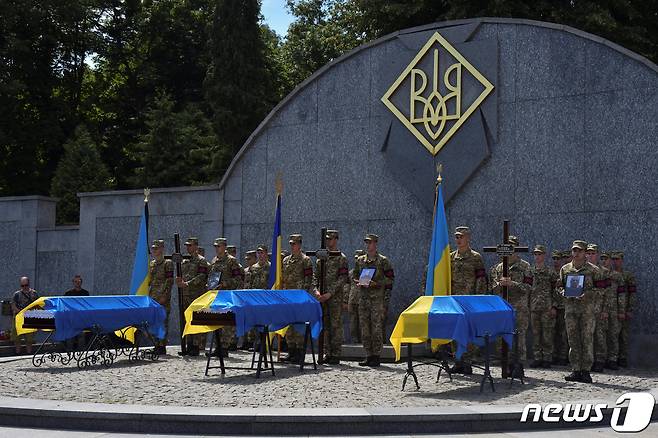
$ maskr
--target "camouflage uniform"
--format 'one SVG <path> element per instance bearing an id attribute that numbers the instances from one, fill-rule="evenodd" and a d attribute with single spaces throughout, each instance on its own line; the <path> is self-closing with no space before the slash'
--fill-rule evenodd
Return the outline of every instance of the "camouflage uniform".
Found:
<path id="1" fill-rule="evenodd" d="M 555 321 L 555 316 L 551 316 L 551 309 L 555 307 L 553 300 L 554 296 L 554 290 L 558 275 L 553 269 L 547 266 L 539 266 L 535 265 L 530 268 L 530 274 L 533 279 L 533 283 L 530 294 L 530 301 L 531 323 L 533 338 L 533 353 L 535 361 L 550 363 L 552 362 Z M 538 250 L 539 246 L 534 249 Z"/>
<path id="2" fill-rule="evenodd" d="M 553 363 L 563 364 L 567 364 L 569 347 L 565 319 L 565 300 L 564 296 L 557 292 L 558 283 L 555 284 L 554 302 L 557 312 L 555 322 L 555 328 L 554 347 L 553 354 L 555 359 Z M 563 258 L 565 251 L 556 251 L 555 253 L 559 254 L 562 260 Z"/>
<path id="3" fill-rule="evenodd" d="M 393 268 L 387 257 L 377 253 L 371 258 L 366 254 L 358 257 L 353 272 L 353 279 L 358 281 L 363 268 L 376 268 L 372 281 L 378 286 L 368 288 L 358 286 L 359 304 L 359 313 L 362 343 L 368 357 L 379 356 L 383 347 L 383 328 L 385 297 L 386 289 L 392 289 L 394 278 Z M 375 235 L 367 235 L 371 237 Z"/>
<path id="4" fill-rule="evenodd" d="M 182 279 L 189 285 L 182 290 L 183 300 L 182 306 L 184 310 L 188 308 L 191 303 L 206 292 L 206 285 L 209 268 L 209 264 L 206 259 L 198 254 L 194 254 L 188 259 L 183 260 L 181 267 L 182 273 Z M 192 345 L 197 346 L 202 351 L 205 347 L 206 334 L 200 334 L 198 335 L 189 335 L 188 345 Z M 188 242 L 194 240 L 191 237 Z"/>
<path id="5" fill-rule="evenodd" d="M 622 273 L 613 270 L 608 272 L 611 284 L 607 295 L 608 315 L 608 329 L 606 335 L 607 345 L 606 360 L 609 366 L 614 369 L 619 357 L 619 341 L 622 324 L 619 318 L 620 314 L 625 313 L 625 308 L 627 301 L 627 295 L 624 280 Z"/>
<path id="6" fill-rule="evenodd" d="M 150 297 L 164 307 L 166 311 L 165 328 L 165 335 L 163 339 L 157 341 L 157 345 L 161 347 L 166 347 L 167 341 L 168 324 L 170 312 L 171 292 L 174 280 L 174 265 L 172 261 L 163 257 L 160 259 L 154 259 L 149 262 L 149 267 L 150 279 L 148 292 Z M 164 246 L 164 240 L 157 240 L 153 242 L 152 248 L 160 247 Z"/>
<path id="7" fill-rule="evenodd" d="M 599 292 L 594 283 L 600 280 L 600 276 L 598 268 L 590 263 L 585 261 L 581 267 L 576 267 L 572 261 L 563 266 L 560 272 L 560 293 L 564 295 L 564 288 L 566 287 L 567 275 L 571 274 L 584 275 L 583 296 L 578 298 L 570 297 L 565 297 L 565 320 L 570 348 L 569 353 L 569 361 L 574 372 L 588 374 L 593 364 L 593 344 L 592 340 L 594 335 L 596 302 Z M 580 245 L 586 242 L 575 241 L 573 245 Z M 586 244 L 581 249 L 585 252 Z"/>
<path id="8" fill-rule="evenodd" d="M 508 289 L 508 302 L 515 309 L 518 351 L 518 359 L 522 364 L 526 359 L 526 334 L 529 323 L 529 307 L 528 299 L 533 283 L 533 279 L 530 268 L 530 264 L 526 261 L 519 258 L 509 266 L 508 270 L 510 279 L 514 282 Z M 490 276 L 492 283 L 492 291 L 496 294 L 502 296 L 502 292 L 503 288 L 500 284 L 500 279 L 503 275 L 503 267 L 502 262 L 492 268 Z M 509 243 L 514 243 L 518 245 L 518 242 L 511 242 Z"/>
<path id="9" fill-rule="evenodd" d="M 457 250 L 450 252 L 451 266 L 451 294 L 456 295 L 475 295 L 487 293 L 487 281 L 486 272 L 482 257 L 479 253 L 469 248 L 463 254 Z M 471 364 L 478 351 L 477 347 L 472 344 L 469 344 L 466 351 L 460 359 L 461 363 L 467 366 Z M 455 234 L 469 231 L 467 227 L 457 227 Z M 453 345 L 453 351 L 456 351 L 456 345 Z M 459 368 L 458 364 L 455 370 Z"/>
<path id="10" fill-rule="evenodd" d="M 220 256 L 215 256 L 210 264 L 209 275 L 217 272 L 221 274 L 220 283 L 217 289 L 224 290 L 232 290 L 241 289 L 243 283 L 244 271 L 242 267 L 235 257 L 227 252 Z M 228 347 L 236 343 L 235 338 L 236 334 L 235 327 L 229 326 L 222 329 L 221 341 L 223 346 Z M 220 245 L 226 245 L 226 239 L 222 238 L 216 238 L 212 244 L 216 247 Z"/>
<path id="11" fill-rule="evenodd" d="M 349 275 L 347 259 L 342 252 L 341 255 L 329 256 L 325 263 L 325 290 L 321 290 L 322 293 L 331 293 L 331 297 L 322 305 L 323 309 L 324 347 L 324 352 L 329 358 L 340 359 L 343 339 L 343 326 L 342 321 L 343 303 L 347 304 L 347 297 L 343 293 L 345 285 L 349 282 L 348 273 Z M 315 286 L 319 291 L 320 279 L 316 277 L 319 272 L 319 262 L 316 261 L 315 278 Z M 338 232 L 334 230 L 327 230 L 327 237 L 334 234 L 337 236 Z"/>
<path id="12" fill-rule="evenodd" d="M 618 359 L 622 366 L 627 366 L 629 339 L 631 321 L 628 315 L 634 312 L 636 297 L 636 283 L 634 274 L 626 270 L 622 270 L 621 274 L 624 282 L 624 287 L 626 294 L 626 301 L 620 306 L 619 313 L 625 313 L 626 317 L 621 322 L 621 327 L 619 339 L 619 348 Z"/>
<path id="13" fill-rule="evenodd" d="M 310 257 L 309 257 L 302 252 L 298 255 L 292 254 L 285 257 L 282 262 L 282 281 L 283 289 L 301 289 L 305 290 L 311 295 L 313 295 L 313 263 Z M 286 333 L 286 340 L 291 353 L 303 347 L 304 335 L 299 333 L 293 326 L 290 326 Z M 289 242 L 302 242 L 302 236 L 294 233 L 290 238 Z"/>
<path id="14" fill-rule="evenodd" d="M 618 316 L 617 313 L 617 281 L 613 281 L 613 276 L 611 271 L 607 268 L 603 266 L 599 266 L 599 270 L 601 278 L 598 285 L 602 295 L 600 311 L 596 316 L 594 342 L 595 366 L 598 365 L 602 368 L 608 357 L 608 332 L 613 329 Z"/>
<path id="15" fill-rule="evenodd" d="M 245 282 L 244 289 L 268 289 L 269 273 L 271 264 L 268 260 L 263 266 L 260 261 L 246 269 L 247 274 L 245 277 Z"/>

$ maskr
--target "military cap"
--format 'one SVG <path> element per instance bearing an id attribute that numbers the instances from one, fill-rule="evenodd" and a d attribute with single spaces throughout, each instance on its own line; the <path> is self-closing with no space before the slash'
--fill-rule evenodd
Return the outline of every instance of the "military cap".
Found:
<path id="1" fill-rule="evenodd" d="M 623 251 L 616 250 L 611 252 L 611 258 L 614 259 L 623 259 L 623 255 L 624 257 Z"/>
<path id="2" fill-rule="evenodd" d="M 365 243 L 366 242 L 369 241 L 373 241 L 378 242 L 379 236 L 375 234 L 371 233 L 367 233 L 364 238 Z"/>
<path id="3" fill-rule="evenodd" d="M 237 252 L 237 247 L 234 245 L 227 245 L 226 249 L 227 251 L 228 252 L 234 254 Z"/>
<path id="4" fill-rule="evenodd" d="M 282 257 L 286 257 L 286 256 L 290 255 L 290 252 L 286 250 L 282 250 L 281 253 Z"/>
<path id="5" fill-rule="evenodd" d="M 546 252 L 546 248 L 544 245 L 538 244 L 537 246 L 536 244 L 533 250 L 533 253 L 542 253 L 542 254 Z"/>
<path id="6" fill-rule="evenodd" d="M 519 239 L 517 236 L 511 235 L 508 238 L 508 243 L 514 244 L 514 245 L 518 246 L 519 244 Z"/>
<path id="7" fill-rule="evenodd" d="M 226 246 L 227 244 L 227 239 L 222 237 L 220 237 L 215 239 L 214 240 L 213 245 L 216 246 L 222 245 Z"/>
<path id="8" fill-rule="evenodd" d="M 587 251 L 593 251 L 598 253 L 599 252 L 598 245 L 593 243 L 589 243 L 587 246 Z"/>
<path id="9" fill-rule="evenodd" d="M 262 251 L 267 253 L 268 251 L 268 247 L 266 245 L 262 244 L 257 246 L 257 250 Z M 255 251 L 254 252 L 255 254 Z"/>
<path id="10" fill-rule="evenodd" d="M 338 238 L 339 236 L 339 232 L 336 230 L 327 230 L 325 236 L 325 238 L 329 239 L 332 238 Z"/>
<path id="11" fill-rule="evenodd" d="M 289 235 L 289 242 L 290 244 L 295 243 L 302 243 L 302 235 L 300 234 L 293 234 Z"/>
<path id="12" fill-rule="evenodd" d="M 455 229 L 455 234 L 462 235 L 466 235 L 471 233 L 470 228 L 467 226 L 457 226 Z"/>
<path id="13" fill-rule="evenodd" d="M 567 258 L 571 257 L 571 251 L 569 250 L 564 250 L 566 251 L 562 251 L 562 258 Z"/>
<path id="14" fill-rule="evenodd" d="M 153 242 L 151 248 L 155 248 L 164 247 L 165 245 L 165 244 L 164 240 L 160 239 L 156 239 L 158 240 L 153 240 Z"/>
<path id="15" fill-rule="evenodd" d="M 587 242 L 586 242 L 582 240 L 574 240 L 572 244 L 572 249 L 576 248 L 580 249 L 584 251 L 587 250 Z"/>
<path id="16" fill-rule="evenodd" d="M 602 259 L 606 259 L 610 258 L 610 252 L 606 251 L 602 251 L 600 255 L 601 260 Z"/>
<path id="17" fill-rule="evenodd" d="M 245 259 L 248 256 L 255 256 L 256 254 L 256 250 L 248 250 L 250 251 L 246 251 L 245 255 Z"/>
<path id="18" fill-rule="evenodd" d="M 558 259 L 562 258 L 562 252 L 563 251 L 553 250 L 551 254 L 551 257 L 554 259 Z"/>
<path id="19" fill-rule="evenodd" d="M 188 237 L 184 244 L 186 245 L 190 245 L 195 244 L 193 245 L 198 245 L 199 240 L 198 237 Z"/>
<path id="20" fill-rule="evenodd" d="M 354 258 L 356 258 L 365 254 L 365 251 L 360 249 L 359 249 L 355 251 Z"/>

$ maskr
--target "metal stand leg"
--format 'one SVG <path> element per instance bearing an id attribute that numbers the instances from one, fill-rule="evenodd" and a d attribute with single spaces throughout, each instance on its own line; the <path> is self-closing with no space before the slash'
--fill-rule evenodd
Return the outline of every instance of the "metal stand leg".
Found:
<path id="1" fill-rule="evenodd" d="M 272 353 L 272 341 L 270 340 L 269 331 L 268 327 L 264 327 L 263 332 L 264 339 L 266 340 L 269 354 L 269 360 L 271 368 L 272 376 L 276 375 L 275 374 L 274 367 L 274 363 Z"/>
<path id="2" fill-rule="evenodd" d="M 513 344 L 512 372 L 510 374 L 510 386 L 512 386 L 515 379 L 518 379 L 523 386 L 524 382 L 524 370 L 522 365 L 519 360 L 518 347 L 518 330 L 515 330 L 513 337 Z"/>
<path id="3" fill-rule="evenodd" d="M 302 351 L 300 357 L 300 371 L 304 370 L 306 352 L 309 342 L 311 346 L 312 358 L 314 370 L 317 370 L 317 364 L 315 356 L 315 352 L 313 342 L 311 335 L 310 323 L 306 322 L 305 325 L 305 332 L 303 346 Z"/>
<path id="4" fill-rule="evenodd" d="M 43 343 L 41 343 L 35 352 L 32 357 L 32 362 L 33 366 L 37 367 L 41 366 L 44 362 L 46 353 L 41 353 L 45 348 L 46 343 L 48 342 L 55 332 L 51 331 Z M 40 355 L 38 359 L 36 358 Z"/>
<path id="5" fill-rule="evenodd" d="M 490 367 L 490 335 L 486 333 L 484 337 L 485 343 L 485 356 L 484 358 L 485 362 L 484 373 L 480 385 L 480 392 L 483 392 L 486 381 L 487 382 L 488 380 L 491 386 L 492 392 L 495 392 L 494 382 L 491 374 Z"/>
<path id="6" fill-rule="evenodd" d="M 445 349 L 441 348 L 438 353 L 440 362 L 439 368 L 437 374 L 436 383 L 438 383 L 441 375 L 442 371 L 446 372 L 448 376 L 450 381 L 452 382 L 452 377 L 449 366 L 448 361 L 448 357 Z"/>
<path id="7" fill-rule="evenodd" d="M 414 380 L 416 386 L 416 390 L 419 390 L 420 388 L 417 377 L 413 368 L 412 353 L 412 344 L 407 342 L 407 368 L 406 373 L 404 377 L 402 387 L 402 391 L 404 391 L 408 377 L 412 376 Z"/>

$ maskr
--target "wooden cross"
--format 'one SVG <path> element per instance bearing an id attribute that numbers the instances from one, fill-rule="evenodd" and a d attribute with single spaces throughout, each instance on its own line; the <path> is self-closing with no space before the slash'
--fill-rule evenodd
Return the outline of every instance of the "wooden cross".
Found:
<path id="1" fill-rule="evenodd" d="M 495 252 L 498 256 L 502 258 L 503 277 L 509 277 L 509 257 L 516 253 L 523 252 L 528 252 L 530 248 L 523 246 L 519 246 L 509 243 L 509 220 L 503 220 L 503 242 L 495 246 L 484 247 L 483 252 Z M 506 343 L 502 341 L 502 355 L 501 359 L 502 375 L 503 379 L 508 377 L 508 347 Z M 502 286 L 503 298 L 506 302 L 508 299 L 509 291 L 508 286 Z"/>
<path id="2" fill-rule="evenodd" d="M 341 256 L 341 251 L 330 251 L 326 249 L 326 236 L 327 228 L 321 228 L 321 244 L 320 249 L 313 251 L 308 251 L 304 253 L 310 257 L 316 257 L 318 261 L 318 284 L 320 293 L 325 294 L 326 284 L 326 261 L 329 256 Z M 323 362 L 324 333 L 325 329 L 324 324 L 318 342 L 318 364 Z M 323 315 L 326 311 L 330 322 L 329 306 L 326 302 L 322 304 Z M 331 329 L 329 326 L 329 342 L 331 345 Z"/>
<path id="3" fill-rule="evenodd" d="M 175 279 L 182 278 L 182 260 L 192 258 L 188 255 L 181 255 L 180 238 L 179 233 L 174 233 L 174 245 L 175 251 L 169 256 L 165 256 L 166 259 L 171 259 L 175 265 Z M 183 335 L 184 329 L 184 321 L 185 321 L 183 305 L 183 289 L 177 285 L 177 289 L 179 313 L 179 324 L 180 332 L 181 350 L 180 355 L 187 355 L 187 350 Z"/>

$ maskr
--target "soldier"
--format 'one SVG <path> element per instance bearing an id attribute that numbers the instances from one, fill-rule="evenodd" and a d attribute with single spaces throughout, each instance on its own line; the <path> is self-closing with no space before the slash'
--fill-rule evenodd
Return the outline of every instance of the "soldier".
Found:
<path id="1" fill-rule="evenodd" d="M 198 254 L 198 237 L 191 237 L 186 240 L 185 245 L 190 258 L 182 261 L 182 278 L 176 278 L 177 286 L 182 289 L 183 301 L 181 304 L 183 309 L 187 309 L 192 302 L 206 292 L 206 285 L 209 268 L 209 265 L 206 259 Z M 205 334 L 187 336 L 187 354 L 191 356 L 198 356 L 201 350 L 205 350 Z"/>
<path id="2" fill-rule="evenodd" d="M 227 245 L 226 247 L 226 251 L 227 253 L 235 258 L 237 258 L 237 247 L 234 245 Z"/>
<path id="3" fill-rule="evenodd" d="M 571 280 L 576 279 L 582 286 L 582 295 L 575 297 L 565 295 L 565 318 L 570 349 L 568 353 L 572 371 L 569 375 L 565 376 L 565 380 L 586 383 L 592 383 L 592 379 L 589 373 L 593 363 L 593 342 L 595 319 L 595 307 L 599 292 L 595 286 L 595 282 L 599 280 L 598 268 L 586 261 L 587 242 L 580 240 L 575 240 L 572 245 L 572 262 L 568 263 L 561 268 L 559 284 L 560 293 L 564 296 L 568 278 Z"/>
<path id="4" fill-rule="evenodd" d="M 565 310 L 564 298 L 557 290 L 559 283 L 555 282 L 553 300 L 557 311 L 555 320 L 554 337 L 553 364 L 560 365 L 568 365 L 568 349 L 569 351 L 566 329 L 564 312 Z M 563 265 L 563 251 L 552 250 L 553 268 L 556 273 L 556 277 L 559 277 L 559 273 Z"/>
<path id="5" fill-rule="evenodd" d="M 348 310 L 350 321 L 350 337 L 352 343 L 361 343 L 361 334 L 359 322 L 359 288 L 356 283 L 350 281 L 349 288 Z M 365 254 L 365 251 L 360 249 L 355 251 L 354 258 L 356 264 L 357 258 Z M 354 268 L 350 272 L 349 277 L 353 279 Z"/>
<path id="6" fill-rule="evenodd" d="M 282 262 L 282 277 L 283 289 L 302 289 L 307 291 L 310 295 L 314 296 L 313 285 L 313 268 L 312 259 L 302 252 L 302 234 L 291 234 L 289 237 L 289 242 L 291 249 L 291 254 L 286 256 Z M 305 352 L 302 352 L 304 337 L 291 325 L 286 332 L 286 339 L 288 347 L 288 355 L 282 359 L 285 361 L 300 362 Z"/>
<path id="7" fill-rule="evenodd" d="M 220 290 L 234 290 L 242 288 L 244 271 L 236 258 L 227 252 L 227 239 L 221 237 L 214 240 L 213 245 L 215 247 L 216 255 L 211 262 L 209 274 L 220 273 L 220 284 L 216 287 Z M 222 330 L 221 343 L 228 348 L 223 352 L 226 354 L 226 350 L 235 349 L 236 344 L 235 335 L 235 327 L 224 327 Z"/>
<path id="8" fill-rule="evenodd" d="M 599 266 L 599 254 L 598 245 L 593 243 L 588 243 L 586 253 L 586 260 L 598 268 L 599 273 L 598 278 L 595 282 L 595 286 L 598 291 L 598 298 L 595 302 L 594 310 L 595 320 L 595 329 L 593 342 L 594 362 L 590 371 L 597 372 L 603 372 L 604 367 L 607 354 L 607 342 L 606 337 L 608 322 L 608 316 L 606 298 L 608 294 L 608 289 L 611 285 L 608 273 L 608 271 Z"/>
<path id="9" fill-rule="evenodd" d="M 165 327 L 165 334 L 164 338 L 157 341 L 156 348 L 157 354 L 166 355 L 167 336 L 170 311 L 171 291 L 174 280 L 174 265 L 172 261 L 164 258 L 164 240 L 154 240 L 151 246 L 153 257 L 149 264 L 150 279 L 149 286 L 149 296 L 165 308 L 166 312 Z"/>
<path id="10" fill-rule="evenodd" d="M 487 293 L 487 283 L 486 272 L 482 257 L 479 253 L 471 249 L 470 245 L 471 237 L 471 232 L 468 226 L 459 226 L 455 228 L 455 239 L 457 250 L 450 253 L 451 263 L 451 290 L 453 295 L 474 295 Z M 449 371 L 452 373 L 472 374 L 472 359 L 477 353 L 477 348 L 473 345 L 469 344 L 468 349 Z"/>
<path id="11" fill-rule="evenodd" d="M 382 336 L 382 330 L 385 295 L 387 289 L 392 289 L 394 278 L 393 268 L 388 258 L 378 253 L 377 249 L 378 243 L 378 235 L 369 233 L 365 236 L 364 241 L 366 245 L 366 254 L 361 256 L 357 259 L 353 273 L 353 282 L 358 285 L 359 302 L 359 312 L 361 332 L 361 337 L 367 356 L 359 365 L 364 366 L 378 367 L 380 363 L 380 355 L 383 347 Z M 375 273 L 368 285 L 359 285 L 361 271 L 365 268 L 375 268 Z"/>
<path id="12" fill-rule="evenodd" d="M 615 266 L 615 271 L 621 274 L 624 283 L 624 287 L 626 295 L 626 301 L 620 304 L 619 312 L 621 321 L 621 327 L 619 341 L 618 365 L 621 367 L 628 367 L 628 351 L 630 326 L 635 304 L 636 294 L 636 284 L 634 274 L 629 271 L 623 269 L 623 261 L 624 255 L 623 251 L 616 251 L 611 255 Z"/>
<path id="13" fill-rule="evenodd" d="M 555 295 L 554 290 L 558 277 L 557 272 L 545 265 L 545 257 L 546 249 L 544 245 L 536 245 L 533 250 L 535 264 L 530 269 L 533 281 L 530 298 L 531 325 L 533 337 L 533 352 L 534 358 L 529 367 L 536 368 L 541 367 L 550 368 L 552 363 L 554 332 L 557 310 L 556 304 L 553 300 Z"/>
<path id="14" fill-rule="evenodd" d="M 607 276 L 609 283 L 605 293 L 605 298 L 604 309 L 607 313 L 607 327 L 603 335 L 596 333 L 595 338 L 599 347 L 595 350 L 597 355 L 596 362 L 604 362 L 604 367 L 613 370 L 618 370 L 619 336 L 621 328 L 620 320 L 624 318 L 620 313 L 619 309 L 626 300 L 626 294 L 622 275 L 613 269 L 611 254 L 608 252 L 602 252 L 600 256 L 601 268 Z M 598 354 L 605 350 L 605 356 Z"/>
<path id="15" fill-rule="evenodd" d="M 30 288 L 30 281 L 28 277 L 20 277 L 20 289 L 13 294 L 11 302 L 11 307 L 14 319 L 11 332 L 14 342 L 16 355 L 21 355 L 21 341 L 25 341 L 25 347 L 27 355 L 32 354 L 32 347 L 34 336 L 34 332 L 19 336 L 16 331 L 15 319 L 17 314 L 40 297 L 34 289 Z"/>
<path id="16" fill-rule="evenodd" d="M 268 249 L 266 245 L 259 245 L 254 253 L 257 261 L 244 270 L 248 271 L 247 275 L 249 279 L 249 284 L 245 283 L 245 289 L 268 289 L 269 272 L 271 264 L 268 255 Z"/>
<path id="17" fill-rule="evenodd" d="M 324 362 L 335 366 L 340 363 L 343 335 L 342 313 L 347 307 L 347 298 L 343 293 L 345 284 L 349 283 L 347 257 L 342 253 L 338 255 L 330 255 L 325 263 L 325 290 L 316 290 L 315 295 L 319 302 L 323 304 L 324 350 L 325 355 Z M 325 237 L 328 251 L 338 251 L 339 232 L 335 230 L 327 230 Z M 320 278 L 317 278 L 319 261 L 316 261 L 316 268 L 315 287 L 320 288 Z"/>
<path id="18" fill-rule="evenodd" d="M 529 322 L 529 305 L 528 300 L 531 289 L 533 285 L 533 278 L 530 269 L 530 264 L 526 261 L 521 259 L 516 252 L 509 259 L 508 277 L 503 277 L 503 266 L 502 262 L 491 269 L 492 292 L 502 296 L 502 286 L 508 286 L 508 301 L 515 311 L 517 336 L 518 360 L 523 367 L 526 359 L 526 334 Z M 508 243 L 519 246 L 519 239 L 515 236 L 509 236 Z"/>
<path id="19" fill-rule="evenodd" d="M 257 261 L 256 250 L 250 250 L 245 253 L 244 259 L 245 263 L 244 273 L 243 275 L 244 281 L 243 288 L 248 289 L 252 288 L 251 286 L 250 271 L 250 267 L 254 265 Z"/>

